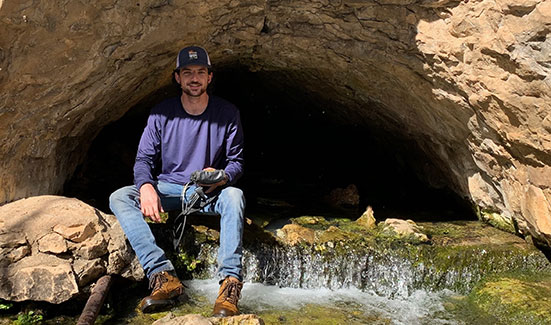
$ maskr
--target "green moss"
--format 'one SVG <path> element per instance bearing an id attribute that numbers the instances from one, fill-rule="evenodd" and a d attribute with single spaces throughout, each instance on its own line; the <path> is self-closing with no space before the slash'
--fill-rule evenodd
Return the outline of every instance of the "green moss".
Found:
<path id="1" fill-rule="evenodd" d="M 331 224 L 331 223 L 321 216 L 303 216 L 296 218 L 292 218 L 290 219 L 293 224 L 296 224 L 305 227 L 314 229 L 319 230 L 327 229 Z"/>
<path id="2" fill-rule="evenodd" d="M 420 236 L 420 234 L 412 233 L 405 235 L 400 234 L 396 233 L 393 229 L 389 228 L 385 228 L 385 229 L 377 233 L 376 238 L 379 242 L 383 242 L 387 241 L 388 242 L 397 241 L 405 244 L 409 244 L 416 245 L 429 243 L 425 237 Z"/>
<path id="3" fill-rule="evenodd" d="M 336 226 L 345 231 L 359 234 L 367 236 L 372 236 L 376 233 L 375 232 L 374 228 L 370 229 L 368 229 L 364 226 L 352 220 L 344 218 L 334 219 L 335 226 Z"/>
<path id="4" fill-rule="evenodd" d="M 257 313 L 263 319 L 266 324 L 306 324 L 333 325 L 348 324 L 352 325 L 361 324 L 375 324 L 383 325 L 392 324 L 391 319 L 381 316 L 376 316 L 372 315 L 368 316 L 363 313 L 359 307 L 348 302 L 348 303 L 332 307 L 312 304 L 306 305 L 299 309 L 293 310 L 267 311 Z"/>
<path id="5" fill-rule="evenodd" d="M 489 224 L 501 230 L 511 233 L 516 233 L 516 230 L 512 220 L 503 216 L 499 213 L 490 209 L 484 209 L 476 206 L 476 213 L 479 219 L 480 220 Z"/>
<path id="6" fill-rule="evenodd" d="M 343 241 L 347 241 L 347 242 L 351 241 L 360 240 L 362 237 L 362 235 L 354 232 L 346 231 L 334 226 L 330 226 L 327 230 L 324 231 L 320 234 L 318 242 L 323 243 L 330 242 Z"/>
<path id="7" fill-rule="evenodd" d="M 537 273 L 532 274 L 528 273 L 517 273 L 491 277 L 487 279 L 476 286 L 469 296 L 470 303 L 483 314 L 489 315 L 495 318 L 502 324 L 551 324 L 551 273 Z"/>

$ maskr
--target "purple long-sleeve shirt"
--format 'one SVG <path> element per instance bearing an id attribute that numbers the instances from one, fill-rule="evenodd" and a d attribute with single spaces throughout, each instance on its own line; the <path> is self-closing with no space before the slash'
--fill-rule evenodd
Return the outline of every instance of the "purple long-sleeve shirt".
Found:
<path id="1" fill-rule="evenodd" d="M 224 169 L 229 179 L 228 184 L 234 184 L 243 173 L 243 133 L 238 109 L 226 100 L 210 95 L 206 110 L 200 115 L 190 115 L 184 110 L 179 97 L 171 98 L 164 101 L 157 105 L 152 109 L 140 141 L 134 167 L 134 184 L 139 188 L 146 183 L 153 183 L 157 180 L 181 184 L 189 183 L 191 172 L 208 167 Z M 155 165 L 160 159 L 161 163 L 160 175 L 154 175 Z"/>

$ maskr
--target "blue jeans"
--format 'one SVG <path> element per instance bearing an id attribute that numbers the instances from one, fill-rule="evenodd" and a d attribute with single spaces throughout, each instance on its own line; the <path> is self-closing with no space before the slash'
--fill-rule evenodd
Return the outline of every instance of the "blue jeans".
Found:
<path id="1" fill-rule="evenodd" d="M 175 270 L 173 264 L 167 259 L 163 250 L 157 246 L 155 239 L 140 210 L 140 193 L 134 184 L 122 188 L 112 193 L 110 197 L 110 208 L 117 218 L 121 226 L 137 256 L 148 278 L 156 272 Z M 215 212 L 221 215 L 220 226 L 220 243 L 218 255 L 218 276 L 222 279 L 228 276 L 232 276 L 242 281 L 242 239 L 244 220 L 245 199 L 242 190 L 235 187 L 227 187 L 222 189 L 217 199 L 202 210 L 206 212 Z M 160 198 L 164 211 L 181 210 L 183 185 L 159 181 L 154 186 Z M 190 186 L 186 192 L 186 202 L 190 199 L 196 187 Z"/>

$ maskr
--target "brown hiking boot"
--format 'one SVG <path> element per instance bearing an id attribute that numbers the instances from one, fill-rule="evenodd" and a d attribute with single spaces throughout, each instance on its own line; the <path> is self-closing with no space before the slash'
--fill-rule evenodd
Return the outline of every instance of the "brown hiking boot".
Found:
<path id="1" fill-rule="evenodd" d="M 177 277 L 166 271 L 162 271 L 152 275 L 149 281 L 149 288 L 153 290 L 150 296 L 144 297 L 138 306 L 143 313 L 149 313 L 175 304 L 175 298 L 183 294 L 184 286 Z"/>
<path id="2" fill-rule="evenodd" d="M 239 314 L 239 311 L 237 306 L 243 284 L 237 279 L 233 277 L 228 276 L 222 281 L 219 291 L 218 296 L 215 302 L 213 313 L 213 316 L 218 317 L 222 317 L 233 316 Z"/>

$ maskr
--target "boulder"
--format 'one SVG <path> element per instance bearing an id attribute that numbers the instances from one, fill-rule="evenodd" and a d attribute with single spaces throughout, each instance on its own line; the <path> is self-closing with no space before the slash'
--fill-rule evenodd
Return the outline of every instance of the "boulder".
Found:
<path id="1" fill-rule="evenodd" d="M 0 236 L 2 283 L 0 287 L 0 299 L 11 301 L 23 301 L 27 300 L 44 301 L 57 304 L 64 302 L 78 295 L 89 284 L 105 274 L 119 274 L 130 279 L 143 280 L 144 274 L 115 217 L 104 213 L 76 199 L 57 196 L 39 196 L 19 200 L 0 207 L 0 220 L 3 226 Z"/>
<path id="2" fill-rule="evenodd" d="M 388 234 L 395 235 L 399 238 L 411 239 L 415 242 L 427 243 L 430 242 L 428 236 L 421 231 L 421 229 L 414 221 L 410 220 L 397 219 L 393 218 L 389 218 L 384 221 L 383 228 L 383 232 Z"/>
<path id="3" fill-rule="evenodd" d="M 290 245 L 296 245 L 300 243 L 304 243 L 313 244 L 315 240 L 315 229 L 308 228 L 295 224 L 288 224 L 277 230 L 276 233 L 277 237 L 281 239 L 285 244 Z"/>
<path id="4" fill-rule="evenodd" d="M 52 303 L 60 303 L 68 300 L 78 294 L 79 290 L 71 264 L 71 262 L 48 254 L 36 254 L 23 259 L 4 270 L 4 275 L 6 278 L 6 283 L 1 287 L 0 294 L 2 299 L 13 301 L 33 300 L 42 301 L 46 301 Z"/>

